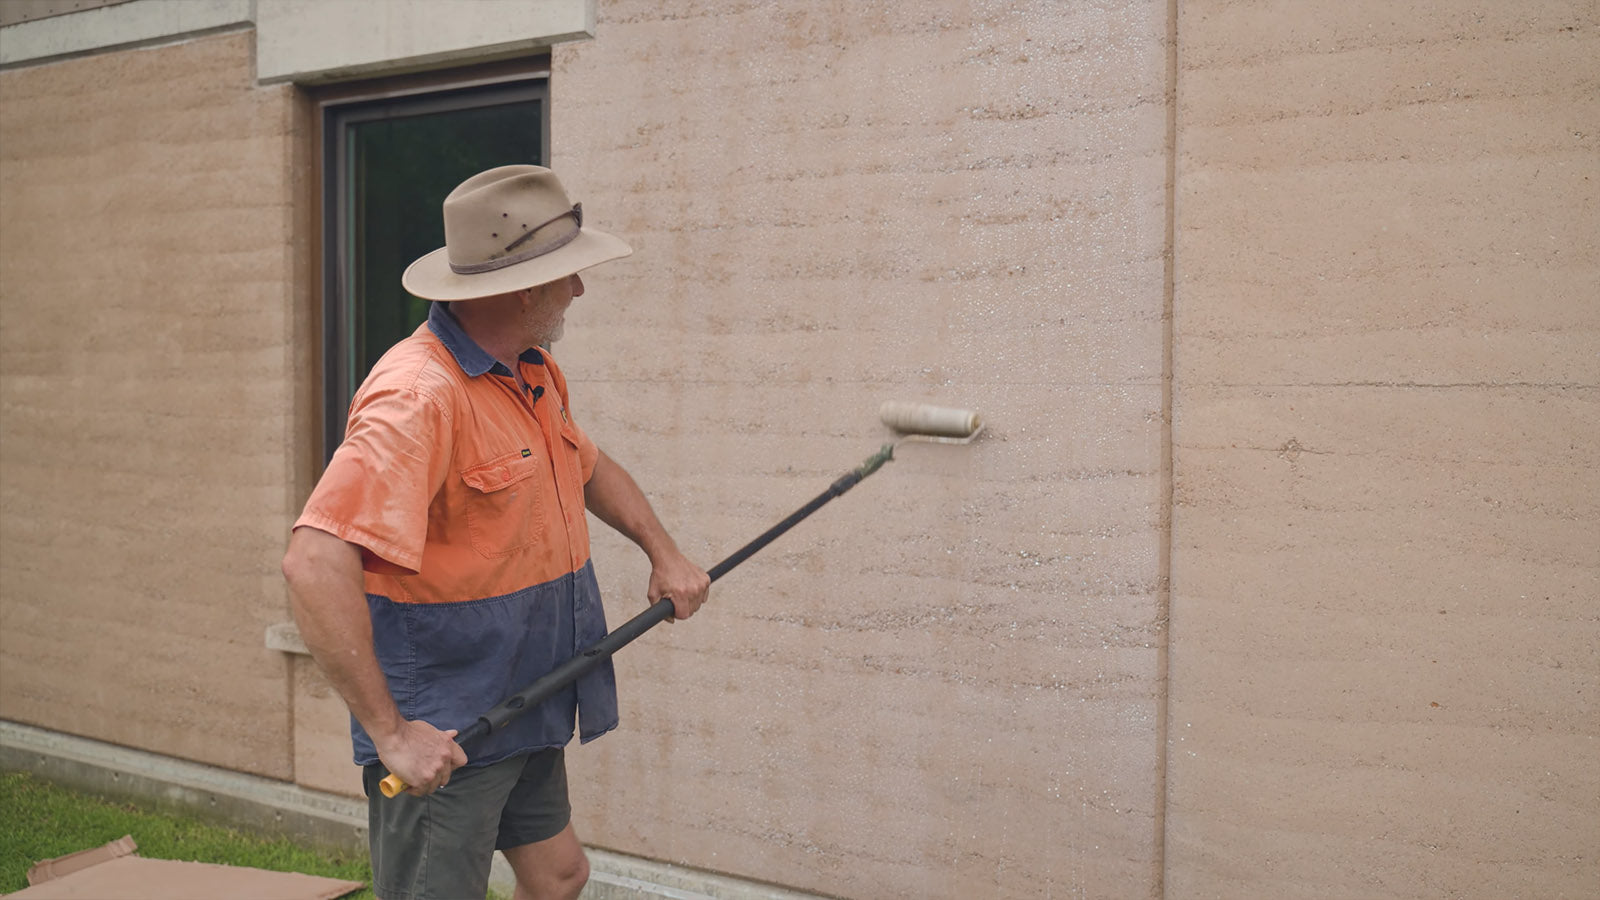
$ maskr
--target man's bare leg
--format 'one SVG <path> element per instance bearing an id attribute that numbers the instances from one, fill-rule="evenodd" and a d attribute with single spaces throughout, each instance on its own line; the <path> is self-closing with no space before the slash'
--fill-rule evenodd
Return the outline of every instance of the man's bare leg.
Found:
<path id="1" fill-rule="evenodd" d="M 559 834 L 546 840 L 507 849 L 503 851 L 516 876 L 515 900 L 576 900 L 589 877 L 589 866 L 587 858 L 570 822 Z"/>

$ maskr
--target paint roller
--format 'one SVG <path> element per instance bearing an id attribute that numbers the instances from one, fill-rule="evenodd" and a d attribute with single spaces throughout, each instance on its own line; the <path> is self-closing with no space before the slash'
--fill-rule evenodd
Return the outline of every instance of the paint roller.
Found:
<path id="1" fill-rule="evenodd" d="M 963 444 L 971 442 L 983 428 L 979 415 L 970 410 L 904 402 L 889 401 L 880 405 L 880 420 L 900 436 L 882 447 L 859 466 L 837 479 L 827 490 L 707 571 L 713 583 L 791 528 L 892 460 L 897 445 L 908 440 Z M 663 598 L 592 645 L 584 649 L 480 717 L 473 724 L 458 732 L 455 740 L 463 746 L 500 729 L 560 691 L 656 625 L 672 617 L 673 606 L 670 598 Z M 407 788 L 402 780 L 390 772 L 379 784 L 385 797 L 393 797 Z"/>
<path id="2" fill-rule="evenodd" d="M 901 440 L 916 439 L 931 439 L 935 441 L 965 443 L 975 438 L 983 427 L 979 415 L 970 410 L 888 400 L 880 406 L 879 414 L 882 422 L 903 435 Z"/>

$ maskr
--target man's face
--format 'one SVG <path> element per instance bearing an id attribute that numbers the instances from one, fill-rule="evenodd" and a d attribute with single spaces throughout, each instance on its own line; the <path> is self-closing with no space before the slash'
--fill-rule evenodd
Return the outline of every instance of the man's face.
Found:
<path id="1" fill-rule="evenodd" d="M 576 273 L 565 278 L 530 289 L 530 303 L 525 321 L 533 345 L 559 340 L 564 330 L 564 315 L 574 299 L 584 293 L 583 283 Z"/>

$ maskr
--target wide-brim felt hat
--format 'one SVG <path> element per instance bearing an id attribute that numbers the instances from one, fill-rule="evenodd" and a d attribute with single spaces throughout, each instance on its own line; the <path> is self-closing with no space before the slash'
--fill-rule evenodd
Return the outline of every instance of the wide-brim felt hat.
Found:
<path id="1" fill-rule="evenodd" d="M 451 301 L 484 298 L 552 282 L 601 263 L 631 255 L 631 246 L 616 236 L 582 225 L 582 206 L 571 202 L 554 173 L 546 167 L 514 164 L 487 170 L 461 183 L 442 202 L 446 246 L 417 259 L 406 270 L 401 281 L 408 292 L 423 299 Z"/>

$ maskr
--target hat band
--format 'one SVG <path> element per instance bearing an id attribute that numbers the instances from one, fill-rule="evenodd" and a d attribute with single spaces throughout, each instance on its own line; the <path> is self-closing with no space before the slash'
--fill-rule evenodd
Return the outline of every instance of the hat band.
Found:
<path id="1" fill-rule="evenodd" d="M 581 203 L 576 203 L 571 210 L 565 211 L 529 229 L 505 247 L 506 252 L 512 251 L 527 241 L 538 231 L 568 216 L 572 216 L 578 226 L 573 231 L 546 245 L 536 245 L 520 252 L 479 263 L 463 264 L 449 263 L 450 270 L 459 275 L 479 274 L 508 267 L 555 251 L 576 239 L 581 232 L 582 220 Z"/>

